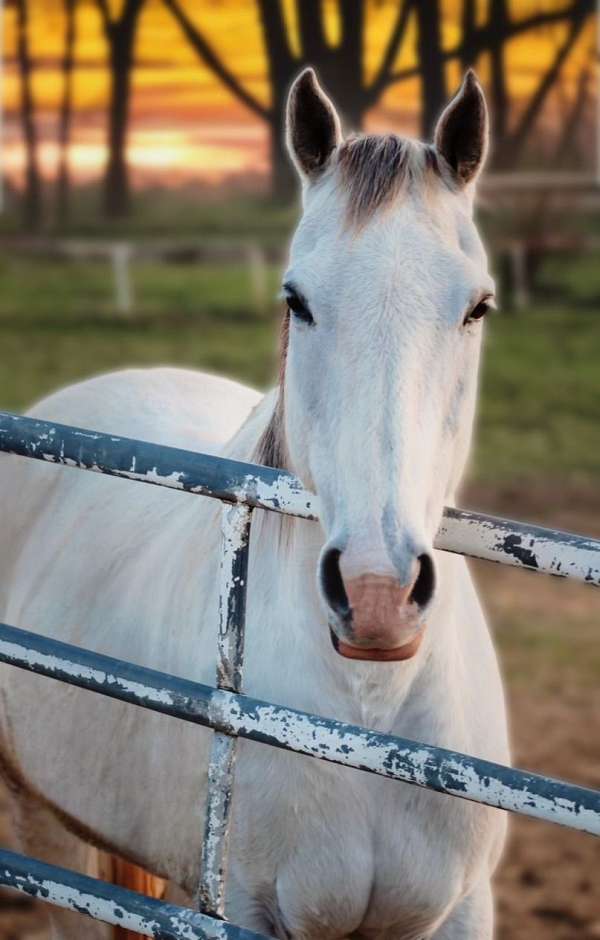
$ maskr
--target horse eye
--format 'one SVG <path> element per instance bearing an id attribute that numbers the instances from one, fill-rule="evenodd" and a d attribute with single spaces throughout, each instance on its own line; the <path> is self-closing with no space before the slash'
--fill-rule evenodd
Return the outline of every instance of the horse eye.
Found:
<path id="1" fill-rule="evenodd" d="M 284 292 L 285 300 L 289 309 L 295 318 L 303 323 L 314 324 L 314 319 L 305 300 L 294 291 L 288 289 Z"/>
<path id="2" fill-rule="evenodd" d="M 481 320 L 491 309 L 495 309 L 495 305 L 492 297 L 487 297 L 478 302 L 465 317 L 463 324 L 465 325 L 471 322 Z"/>

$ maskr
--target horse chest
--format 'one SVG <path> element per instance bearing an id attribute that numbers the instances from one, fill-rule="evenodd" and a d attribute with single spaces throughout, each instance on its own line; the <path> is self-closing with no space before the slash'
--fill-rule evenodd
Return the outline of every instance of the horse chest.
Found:
<path id="1" fill-rule="evenodd" d="M 460 897 L 472 865 L 476 833 L 464 821 L 471 808 L 454 807 L 457 801 L 352 770 L 321 766 L 284 754 L 286 787 L 274 789 L 274 765 L 279 763 L 277 755 L 263 766 L 261 799 L 244 786 L 240 796 L 245 806 L 238 816 L 238 876 L 251 896 L 267 898 L 266 904 L 291 936 L 318 936 L 324 940 L 335 940 L 352 935 L 376 938 L 392 926 L 397 940 L 415 940 L 428 934 Z M 464 835 L 469 828 L 474 833 L 470 839 Z"/>

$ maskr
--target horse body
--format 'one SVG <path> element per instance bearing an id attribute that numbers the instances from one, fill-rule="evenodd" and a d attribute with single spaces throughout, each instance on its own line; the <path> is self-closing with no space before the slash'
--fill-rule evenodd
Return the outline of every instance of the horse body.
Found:
<path id="1" fill-rule="evenodd" d="M 462 336 L 459 323 L 435 321 L 434 289 L 464 305 L 466 287 L 439 274 L 449 257 L 485 280 L 462 197 L 443 194 L 434 226 L 423 224 L 423 206 L 409 200 L 363 235 L 339 235 L 341 220 L 333 208 L 337 182 L 331 177 L 310 185 L 285 284 L 303 279 L 303 299 L 325 283 L 326 241 L 337 231 L 340 279 L 313 319 L 304 308 L 291 326 L 282 388 L 264 397 L 225 380 L 173 370 L 128 371 L 92 380 L 52 396 L 33 411 L 42 418 L 252 461 L 273 447 L 320 496 L 321 524 L 255 511 L 249 569 L 244 690 L 257 697 L 500 761 L 508 756 L 502 691 L 494 652 L 465 561 L 430 548 L 444 502 L 452 502 L 469 444 L 479 340 L 475 334 Z M 492 910 L 489 881 L 503 842 L 504 817 L 484 807 L 241 740 L 237 767 L 227 915 L 236 923 L 286 939 L 481 940 L 492 935 Z M 5 516 L 0 545 L 4 621 L 211 685 L 215 675 L 220 506 L 211 500 L 4 457 L 0 463 L 0 489 Z M 6 667 L 1 669 L 3 771 L 13 784 L 26 849 L 59 863 L 75 865 L 73 834 L 106 847 L 193 892 L 198 873 L 210 732 Z M 398 246 L 418 245 L 403 277 L 414 278 L 439 229 L 439 213 L 456 216 L 461 236 L 448 238 L 430 284 L 420 288 L 422 319 L 414 328 L 383 292 L 367 323 L 355 318 L 350 335 L 333 316 L 337 297 L 347 306 L 361 297 L 360 243 L 378 284 L 384 271 L 395 277 Z M 54 922 L 58 938 L 76 938 L 80 926 L 61 913 Z M 307 364 L 323 350 L 329 357 L 310 378 Z M 320 348 L 310 347 L 313 324 L 322 329 Z M 325 390 L 317 388 L 319 374 L 335 379 Z M 295 145 L 295 158 L 308 167 L 306 153 Z M 350 378 L 339 371 L 342 359 L 353 371 Z"/>

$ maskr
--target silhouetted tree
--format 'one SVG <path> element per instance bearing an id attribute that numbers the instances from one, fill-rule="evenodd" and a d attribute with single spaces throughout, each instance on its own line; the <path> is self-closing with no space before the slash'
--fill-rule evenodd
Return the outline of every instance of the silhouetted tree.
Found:
<path id="1" fill-rule="evenodd" d="M 558 167 L 572 165 L 581 159 L 580 148 L 580 131 L 585 125 L 585 114 L 590 103 L 590 95 L 589 88 L 592 77 L 592 66 L 589 64 L 581 70 L 578 78 L 577 89 L 566 115 L 556 147 L 553 159 L 554 165 Z M 592 56 L 590 56 L 590 64 L 592 60 Z"/>
<path id="2" fill-rule="evenodd" d="M 463 0 L 462 13 L 461 18 L 462 36 L 461 63 L 463 70 L 475 65 L 476 53 L 475 43 L 476 19 L 476 0 Z"/>
<path id="3" fill-rule="evenodd" d="M 117 217 L 127 214 L 130 206 L 130 188 L 126 154 L 126 147 L 130 107 L 132 70 L 134 63 L 134 46 L 137 26 L 144 0 L 124 0 L 119 16 L 111 16 L 108 0 L 96 0 L 102 19 L 104 32 L 109 48 L 111 83 L 108 122 L 108 157 L 104 183 L 104 204 L 107 215 Z"/>
<path id="4" fill-rule="evenodd" d="M 283 117 L 285 100 L 290 83 L 303 66 L 310 64 L 316 67 L 325 86 L 334 97 L 347 126 L 356 130 L 361 128 L 365 113 L 378 99 L 394 78 L 393 67 L 405 33 L 411 11 L 420 5 L 414 0 L 404 0 L 400 3 L 393 27 L 385 46 L 381 62 L 370 84 L 365 82 L 364 51 L 365 3 L 361 0 L 338 0 L 341 40 L 333 47 L 326 40 L 322 0 L 295 0 L 301 50 L 296 56 L 290 46 L 283 10 L 278 0 L 256 0 L 262 29 L 270 91 L 270 101 L 265 105 L 252 95 L 219 56 L 196 21 L 191 19 L 181 0 L 163 0 L 197 54 L 238 100 L 264 121 L 269 126 L 273 190 L 275 195 L 288 195 L 291 189 L 291 173 L 284 149 Z M 437 0 L 425 0 L 435 5 Z"/>
<path id="5" fill-rule="evenodd" d="M 441 35 L 441 20 L 439 0 L 421 0 L 416 5 L 416 10 L 418 29 L 417 49 L 421 82 L 421 135 L 426 139 L 431 138 L 438 117 L 446 102 L 445 66 Z"/>
<path id="6" fill-rule="evenodd" d="M 440 0 L 399 0 L 392 29 L 384 45 L 381 60 L 371 79 L 367 82 L 364 65 L 364 40 L 367 0 L 338 0 L 341 39 L 334 47 L 326 40 L 323 0 L 295 0 L 300 50 L 296 55 L 290 46 L 281 0 L 255 0 L 261 23 L 270 92 L 269 104 L 261 102 L 249 92 L 212 46 L 196 18 L 191 19 L 185 0 L 163 0 L 200 58 L 242 104 L 268 124 L 274 194 L 287 194 L 290 189 L 290 172 L 283 145 L 283 116 L 285 97 L 292 79 L 304 65 L 315 65 L 326 88 L 334 98 L 350 129 L 360 130 L 366 113 L 391 85 L 417 76 L 421 83 L 421 128 L 423 136 L 430 137 L 436 119 L 446 100 L 445 66 L 449 61 L 458 59 L 464 66 L 475 64 L 482 54 L 490 52 L 492 71 L 492 96 L 497 137 L 507 140 L 506 153 L 520 149 L 552 84 L 593 6 L 593 0 L 575 0 L 561 9 L 543 10 L 518 20 L 511 19 L 507 0 L 488 0 L 486 21 L 478 24 L 476 0 L 462 0 L 462 38 L 454 47 L 443 49 Z M 505 47 L 510 40 L 542 26 L 561 22 L 570 24 L 569 40 L 565 43 L 554 67 L 550 68 L 519 127 L 509 138 L 507 134 L 509 100 L 506 85 Z M 415 18 L 417 30 L 417 65 L 404 69 L 394 69 L 411 17 Z"/>
<path id="7" fill-rule="evenodd" d="M 38 139 L 35 118 L 31 76 L 32 76 L 32 64 L 29 45 L 29 10 L 27 0 L 15 0 L 17 19 L 17 47 L 16 51 L 20 80 L 20 115 L 25 148 L 25 183 L 23 204 L 24 210 L 24 224 L 28 229 L 33 230 L 39 227 L 42 217 L 42 190 L 38 159 Z"/>
<path id="8" fill-rule="evenodd" d="M 494 134 L 500 148 L 507 132 L 508 121 L 509 99 L 506 83 L 506 73 L 505 50 L 507 41 L 506 37 L 510 25 L 507 4 L 507 0 L 489 0 L 489 12 L 490 38 L 489 49 L 491 65 L 491 99 L 494 118 Z"/>
<path id="9" fill-rule="evenodd" d="M 575 0 L 571 7 L 567 33 L 563 41 L 559 46 L 551 63 L 539 81 L 538 86 L 516 126 L 512 131 L 504 133 L 497 149 L 497 164 L 504 167 L 516 165 L 521 157 L 524 147 L 545 102 L 556 82 L 567 58 L 581 33 L 588 16 L 593 9 L 593 0 Z"/>
<path id="10" fill-rule="evenodd" d="M 70 188 L 69 147 L 72 121 L 74 53 L 76 37 L 76 28 L 75 17 L 77 0 L 63 0 L 65 21 L 65 28 L 64 51 L 62 65 L 63 85 L 58 134 L 59 160 L 57 184 L 57 219 L 60 225 L 66 224 L 69 215 L 70 203 Z"/>

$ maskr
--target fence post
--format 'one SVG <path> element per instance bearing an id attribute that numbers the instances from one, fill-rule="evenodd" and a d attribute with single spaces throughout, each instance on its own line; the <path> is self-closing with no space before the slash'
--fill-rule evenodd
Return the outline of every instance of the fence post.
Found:
<path id="1" fill-rule="evenodd" d="M 256 312 L 261 316 L 266 312 L 268 304 L 268 271 L 266 262 L 265 253 L 260 243 L 254 241 L 245 244 L 245 253 L 249 271 L 252 296 Z"/>
<path id="2" fill-rule="evenodd" d="M 117 242 L 110 245 L 110 254 L 113 273 L 113 278 L 115 297 L 115 305 L 119 313 L 125 315 L 130 314 L 133 306 L 133 295 L 130 272 L 130 264 L 132 253 L 132 246 L 125 242 Z"/>
<path id="3" fill-rule="evenodd" d="M 244 645 L 245 611 L 250 531 L 252 509 L 245 504 L 223 505 L 222 516 L 222 546 L 217 663 L 217 688 L 235 692 L 241 692 Z M 236 754 L 238 741 L 237 737 L 214 732 L 208 772 L 208 788 L 200 880 L 198 891 L 198 907 L 204 914 L 224 919 L 225 887 Z"/>

